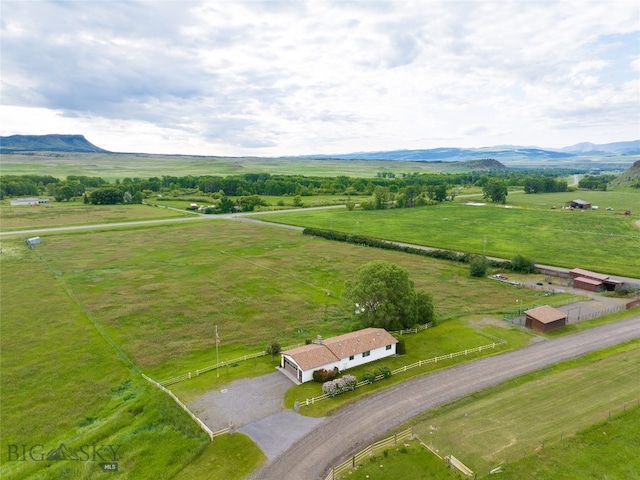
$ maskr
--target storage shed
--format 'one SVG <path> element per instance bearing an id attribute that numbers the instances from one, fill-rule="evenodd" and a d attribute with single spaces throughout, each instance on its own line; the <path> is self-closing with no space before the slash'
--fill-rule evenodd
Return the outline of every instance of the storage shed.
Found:
<path id="1" fill-rule="evenodd" d="M 590 209 L 592 205 L 590 204 L 592 203 L 583 200 L 577 199 L 571 201 L 571 207 L 578 209 Z"/>
<path id="2" fill-rule="evenodd" d="M 568 314 L 547 305 L 539 307 L 525 311 L 526 318 L 525 322 L 525 326 L 530 329 L 543 333 L 551 331 L 565 326 L 567 322 Z"/>
<path id="3" fill-rule="evenodd" d="M 573 284 L 574 288 L 578 288 L 590 291 L 614 291 L 622 285 L 622 282 L 612 279 L 607 275 L 601 274 L 578 268 L 570 270 L 569 274 L 573 280 Z"/>

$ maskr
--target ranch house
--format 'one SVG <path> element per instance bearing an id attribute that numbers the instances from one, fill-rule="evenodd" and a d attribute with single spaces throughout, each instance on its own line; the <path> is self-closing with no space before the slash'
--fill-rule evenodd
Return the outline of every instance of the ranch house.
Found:
<path id="1" fill-rule="evenodd" d="M 313 371 L 321 369 L 332 370 L 336 368 L 341 371 L 396 354 L 398 340 L 382 328 L 368 328 L 323 340 L 319 335 L 317 342 L 281 352 L 281 359 L 280 370 L 298 383 L 303 383 L 313 380 Z"/>
<path id="2" fill-rule="evenodd" d="M 539 307 L 525 311 L 526 318 L 525 323 L 526 327 L 539 332 L 543 333 L 560 328 L 566 325 L 568 314 L 562 311 L 556 309 L 548 305 Z"/>

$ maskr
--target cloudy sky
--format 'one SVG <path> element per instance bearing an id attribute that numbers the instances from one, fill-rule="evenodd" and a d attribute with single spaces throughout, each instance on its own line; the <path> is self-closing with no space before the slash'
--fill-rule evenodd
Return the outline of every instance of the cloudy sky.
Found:
<path id="1" fill-rule="evenodd" d="M 640 8 L 637 0 L 578 1 L 425 1 L 181 1 L 1 1 L 1 135 L 61 133 L 83 134 L 96 145 L 114 151 L 219 155 L 280 155 L 445 147 L 476 147 L 509 144 L 561 147 L 584 141 L 603 143 L 640 139 Z"/>

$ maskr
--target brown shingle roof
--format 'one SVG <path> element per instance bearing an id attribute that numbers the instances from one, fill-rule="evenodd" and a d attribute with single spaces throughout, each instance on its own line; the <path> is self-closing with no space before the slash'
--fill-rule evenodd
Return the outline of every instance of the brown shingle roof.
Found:
<path id="1" fill-rule="evenodd" d="M 556 321 L 567 317 L 567 314 L 548 305 L 539 307 L 525 311 L 526 315 L 544 324 L 551 323 Z"/>
<path id="2" fill-rule="evenodd" d="M 335 362 L 339 360 L 325 345 L 319 345 L 315 343 L 311 344 L 281 352 L 283 353 L 281 354 L 290 356 L 301 369 L 308 370 L 316 368 Z"/>
<path id="3" fill-rule="evenodd" d="M 368 328 L 323 340 L 322 344 L 315 343 L 299 347 L 282 352 L 282 354 L 290 357 L 304 370 L 314 369 L 337 361 L 344 358 L 388 345 L 398 343 L 398 340 L 382 328 Z"/>
<path id="4" fill-rule="evenodd" d="M 603 281 L 608 279 L 610 277 L 607 275 L 605 275 L 578 268 L 577 268 L 570 270 L 570 274 L 576 275 L 581 277 L 585 277 L 589 278 Z"/>
<path id="5" fill-rule="evenodd" d="M 597 286 L 602 285 L 603 282 L 599 280 L 596 280 L 592 278 L 584 277 L 577 277 L 573 280 L 579 282 L 581 282 Z"/>
<path id="6" fill-rule="evenodd" d="M 340 359 L 375 349 L 386 345 L 398 343 L 398 340 L 382 328 L 368 328 L 358 331 L 352 332 L 325 340 L 323 343 Z"/>

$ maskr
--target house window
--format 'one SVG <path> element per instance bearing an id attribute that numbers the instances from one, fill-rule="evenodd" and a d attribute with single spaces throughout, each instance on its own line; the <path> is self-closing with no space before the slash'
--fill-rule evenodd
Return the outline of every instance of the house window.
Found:
<path id="1" fill-rule="evenodd" d="M 362 353 L 362 354 L 363 359 L 364 357 L 368 357 L 370 355 L 370 351 L 366 351 Z"/>
<path id="2" fill-rule="evenodd" d="M 392 349 L 392 345 L 387 345 L 386 348 L 386 350 L 390 350 Z"/>
<path id="3" fill-rule="evenodd" d="M 354 360 L 354 355 L 350 355 L 352 356 L 349 356 L 349 360 Z"/>

